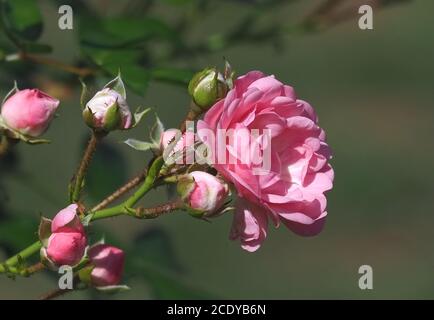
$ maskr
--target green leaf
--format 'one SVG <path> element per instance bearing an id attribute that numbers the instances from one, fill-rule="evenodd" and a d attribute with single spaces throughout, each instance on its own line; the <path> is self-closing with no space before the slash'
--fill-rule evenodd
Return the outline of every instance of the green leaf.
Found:
<path id="1" fill-rule="evenodd" d="M 128 286 L 124 285 L 111 285 L 113 286 L 109 286 L 95 287 L 95 289 L 101 292 L 109 294 L 113 294 L 121 292 L 130 290 L 130 288 Z"/>
<path id="2" fill-rule="evenodd" d="M 147 142 L 134 139 L 130 138 L 123 142 L 132 148 L 139 151 L 147 151 L 152 149 L 156 146 L 154 144 Z"/>
<path id="3" fill-rule="evenodd" d="M 109 88 L 117 92 L 121 96 L 125 99 L 126 99 L 126 92 L 124 84 L 122 80 L 120 70 L 118 70 L 118 73 L 116 77 L 104 86 L 104 88 Z"/>
<path id="4" fill-rule="evenodd" d="M 166 68 L 156 68 L 152 70 L 152 78 L 159 81 L 165 82 L 182 85 L 188 85 L 192 77 L 194 76 L 195 72 L 191 70 L 186 69 Z"/>
<path id="5" fill-rule="evenodd" d="M 119 128 L 122 122 L 122 116 L 120 112 L 120 108 L 117 102 L 116 101 L 113 105 L 108 108 L 106 113 L 104 117 L 104 125 L 103 127 L 105 131 L 109 132 Z"/>
<path id="6" fill-rule="evenodd" d="M 151 108 L 147 108 L 143 110 L 142 111 L 140 107 L 138 108 L 137 108 L 133 115 L 134 119 L 134 123 L 132 127 L 136 127 L 147 113 L 151 110 Z"/>
<path id="7" fill-rule="evenodd" d="M 16 81 L 14 81 L 14 86 L 5 96 L 2 102 L 2 106 L 4 104 L 7 99 L 19 91 L 18 86 Z M 0 125 L 1 123 L 1 118 L 0 120 Z"/>
<path id="8" fill-rule="evenodd" d="M 122 73 L 122 78 L 125 85 L 139 95 L 143 95 L 146 93 L 151 75 L 150 71 L 140 66 L 139 62 L 140 52 L 136 50 L 125 49 L 121 50 L 110 50 L 98 48 L 94 48 L 87 46 L 82 47 L 83 53 L 110 75 L 114 77 L 118 75 L 119 69 Z"/>
<path id="9" fill-rule="evenodd" d="M 136 93 L 143 96 L 146 92 L 149 84 L 150 76 L 150 72 L 143 68 L 138 65 L 130 64 L 121 64 L 122 68 L 122 73 L 125 84 L 132 90 Z M 102 68 L 108 71 L 112 74 L 114 74 L 116 69 L 119 69 L 118 65 L 106 65 Z"/>
<path id="10" fill-rule="evenodd" d="M 92 220 L 94 214 L 92 213 L 88 214 L 81 220 L 83 226 L 88 227 L 91 221 L 91 218 Z"/>
<path id="11" fill-rule="evenodd" d="M 172 40 L 177 38 L 177 32 L 160 19 L 147 17 L 136 18 L 126 17 L 111 18 L 102 20 L 96 20 L 95 17 L 83 17 L 80 24 L 80 38 L 83 45 L 96 47 L 116 49 L 125 48 L 136 48 L 141 44 L 146 42 L 151 39 L 170 39 Z"/>
<path id="12" fill-rule="evenodd" d="M 30 138 L 23 136 L 21 136 L 20 139 L 26 143 L 29 144 L 33 145 L 42 144 L 47 144 L 51 143 L 51 141 L 46 139 L 38 139 Z"/>
<path id="13" fill-rule="evenodd" d="M 34 41 L 38 39 L 42 33 L 43 27 L 42 16 L 37 1 L 31 0 L 1 0 L 2 18 L 5 28 L 11 33 L 18 36 L 20 38 L 30 41 Z"/>
<path id="14" fill-rule="evenodd" d="M 44 217 L 41 217 L 41 218 L 38 230 L 38 236 L 44 247 L 48 245 L 48 238 L 50 237 L 51 233 L 51 220 Z"/>
<path id="15" fill-rule="evenodd" d="M 85 107 L 86 107 L 86 105 L 88 97 L 88 90 L 87 86 L 83 80 L 81 79 L 79 79 L 80 83 L 82 87 L 82 89 L 80 97 L 80 104 L 83 111 Z"/>
<path id="16" fill-rule="evenodd" d="M 163 133 L 165 129 L 163 124 L 159 118 L 157 114 L 155 114 L 155 122 L 151 129 L 150 134 L 150 138 L 153 143 L 158 146 L 160 143 L 161 136 Z"/>

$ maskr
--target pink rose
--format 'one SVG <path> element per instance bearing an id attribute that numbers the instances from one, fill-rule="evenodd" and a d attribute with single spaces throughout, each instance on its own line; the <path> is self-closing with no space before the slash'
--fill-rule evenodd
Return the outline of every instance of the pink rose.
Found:
<path id="1" fill-rule="evenodd" d="M 129 107 L 125 99 L 115 90 L 108 88 L 104 88 L 104 89 L 96 93 L 92 99 L 86 104 L 86 108 L 83 112 L 83 116 L 90 127 L 101 130 L 111 131 L 117 129 L 129 129 L 132 125 L 132 115 Z"/>
<path id="2" fill-rule="evenodd" d="M 1 116 L 6 125 L 11 129 L 31 137 L 37 137 L 43 134 L 47 129 L 52 119 L 59 104 L 59 100 L 53 98 L 38 89 L 26 89 L 18 91 L 6 100 L 1 109 Z"/>
<path id="3" fill-rule="evenodd" d="M 240 240 L 243 248 L 249 251 L 257 250 L 265 238 L 268 220 L 272 221 L 276 227 L 281 223 L 296 233 L 307 236 L 319 233 L 323 226 L 326 214 L 326 198 L 324 193 L 332 188 L 334 173 L 329 163 L 331 152 L 325 140 L 325 133 L 318 125 L 318 119 L 313 109 L 307 102 L 297 99 L 293 88 L 283 84 L 271 76 L 266 76 L 258 71 L 252 71 L 236 80 L 233 88 L 224 99 L 218 102 L 205 114 L 204 120 L 198 122 L 198 135 L 209 148 L 214 157 L 215 167 L 222 176 L 233 183 L 238 193 L 239 199 L 232 229 L 231 238 Z M 219 138 L 218 129 L 232 130 L 233 139 Z M 213 144 L 206 136 L 209 131 L 216 133 L 216 140 Z M 219 153 L 232 161 L 221 162 L 217 160 Z M 259 136 L 245 135 L 258 128 Z"/>
<path id="4" fill-rule="evenodd" d="M 103 244 L 99 244 L 89 249 L 89 258 L 91 263 L 94 267 L 91 272 L 91 281 L 94 286 L 108 286 L 117 285 L 120 281 L 122 276 L 124 265 L 124 253 L 122 250 L 115 247 Z"/>
<path id="5" fill-rule="evenodd" d="M 212 216 L 216 211 L 222 207 L 228 195 L 229 190 L 227 184 L 216 177 L 208 173 L 200 171 L 194 171 L 183 177 L 178 184 L 178 192 L 190 209 L 194 210 L 194 213 L 200 216 L 204 215 L 208 217 Z"/>
<path id="6" fill-rule="evenodd" d="M 47 253 L 48 258 L 56 265 L 68 265 L 72 266 L 77 264 L 83 257 L 87 243 L 87 238 L 80 220 L 77 214 L 77 204 L 72 204 L 62 210 L 56 215 L 51 224 L 51 234 L 48 240 Z"/>

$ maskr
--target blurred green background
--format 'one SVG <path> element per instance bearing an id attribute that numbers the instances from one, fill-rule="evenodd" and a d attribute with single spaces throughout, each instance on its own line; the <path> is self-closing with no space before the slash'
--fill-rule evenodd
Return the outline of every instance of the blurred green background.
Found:
<path id="1" fill-rule="evenodd" d="M 277 25 L 296 25 L 324 1 L 203 1 L 74 1 L 74 30 L 60 30 L 57 26 L 59 1 L 39 0 L 37 4 L 42 12 L 45 27 L 39 41 L 54 47 L 50 57 L 69 63 L 93 64 L 82 58 L 83 45 L 80 27 L 93 22 L 91 18 L 80 19 L 81 14 L 107 19 L 124 16 L 133 23 L 149 17 L 161 20 L 173 27 L 172 34 L 185 34 L 187 43 L 207 43 L 190 52 L 181 45 L 179 51 L 169 52 L 167 42 L 151 37 L 133 49 L 152 58 L 137 58 L 144 71 L 154 67 L 153 63 L 178 70 L 178 79 L 150 80 L 147 89 L 140 86 L 153 76 L 135 73 L 131 75 L 134 90 L 129 90 L 128 104 L 154 107 L 167 127 L 177 126 L 187 111 L 189 99 L 183 77 L 208 65 L 222 65 L 222 56 L 227 57 L 238 75 L 257 68 L 295 87 L 299 97 L 309 101 L 316 109 L 334 152 L 335 186 L 328 196 L 328 220 L 323 233 L 310 239 L 296 236 L 283 227 L 276 230 L 271 227 L 267 238 L 260 250 L 253 254 L 242 251 L 238 243 L 228 240 L 231 218 L 230 213 L 208 223 L 194 219 L 183 213 L 174 213 L 155 220 L 140 221 L 125 217 L 93 223 L 91 234 L 96 240 L 103 235 L 129 252 L 124 280 L 133 290 L 113 296 L 101 296 L 92 291 L 74 292 L 64 298 L 109 298 L 122 299 L 189 298 L 269 299 L 328 298 L 434 298 L 434 172 L 433 168 L 434 102 L 434 1 L 415 0 L 374 9 L 374 31 L 359 30 L 357 11 L 342 21 L 312 27 L 308 32 L 294 30 L 274 37 Z M 40 146 L 19 145 L 11 156 L 2 162 L 0 174 L 0 259 L 33 242 L 39 214 L 51 217 L 67 203 L 67 185 L 78 163 L 88 132 L 82 121 L 79 104 L 80 86 L 77 78 L 45 66 L 16 62 L 2 62 L 0 78 L 2 96 L 12 87 L 15 78 L 22 87 L 33 85 L 43 89 L 62 100 L 59 115 L 46 135 L 53 143 Z M 129 132 L 111 134 L 107 143 L 97 154 L 85 199 L 93 204 L 142 169 L 150 155 L 135 151 L 120 143 L 128 137 L 146 139 L 151 120 Z M 56 286 L 56 274 L 44 272 L 27 279 L 10 279 L 0 276 L 0 299 L 32 299 Z M 225 45 L 220 36 L 238 24 L 246 16 L 251 16 L 241 30 L 267 30 L 262 38 L 256 36 Z M 361 291 L 358 286 L 358 267 L 365 264 L 372 266 L 374 273 L 374 289 Z M 166 190 L 150 192 L 143 202 L 149 205 L 165 201 Z M 95 90 L 110 74 L 105 74 L 89 80 Z M 130 66 L 131 58 L 121 53 L 114 61 Z M 98 35 L 91 35 L 92 26 L 82 31 L 94 40 Z M 346 1 L 354 4 L 373 3 L 378 1 Z"/>

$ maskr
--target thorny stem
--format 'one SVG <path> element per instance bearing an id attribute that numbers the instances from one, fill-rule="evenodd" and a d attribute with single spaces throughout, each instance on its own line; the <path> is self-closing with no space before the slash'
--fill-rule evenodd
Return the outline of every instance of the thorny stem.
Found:
<path id="1" fill-rule="evenodd" d="M 96 220 L 112 217 L 120 215 L 128 214 L 128 209 L 133 207 L 143 196 L 153 188 L 156 181 L 161 168 L 164 163 L 163 157 L 157 157 L 152 163 L 148 171 L 148 173 L 141 187 L 129 198 L 124 202 L 114 207 L 94 212 L 91 221 Z"/>
<path id="2" fill-rule="evenodd" d="M 78 67 L 66 64 L 57 60 L 36 55 L 22 52 L 17 55 L 22 60 L 24 60 L 38 64 L 45 65 L 76 75 L 80 77 L 85 77 L 96 73 L 96 70 L 88 68 Z"/>
<path id="3" fill-rule="evenodd" d="M 40 300 L 49 300 L 54 299 L 67 293 L 70 292 L 74 291 L 74 289 L 62 289 L 58 288 L 53 290 L 48 292 L 49 293 L 44 294 L 39 297 Z M 73 288 L 79 281 L 79 279 L 77 275 L 75 275 L 73 281 Z"/>
<path id="4" fill-rule="evenodd" d="M 150 208 L 143 208 L 141 207 L 134 210 L 129 211 L 130 215 L 140 219 L 153 219 L 158 217 L 166 213 L 168 213 L 174 211 L 183 207 L 183 205 L 182 201 L 178 200 L 172 202 L 164 204 Z"/>
<path id="5" fill-rule="evenodd" d="M 71 191 L 71 199 L 70 197 L 71 202 L 75 203 L 79 201 L 84 179 L 89 166 L 96 149 L 98 142 L 103 138 L 104 134 L 98 133 L 93 131 L 91 137 L 84 153 L 79 167 L 73 179 Z"/>
<path id="6" fill-rule="evenodd" d="M 146 178 L 147 170 L 145 170 L 133 178 L 124 185 L 110 195 L 98 204 L 91 209 L 92 212 L 94 212 L 105 208 L 110 204 L 115 201 L 138 185 Z"/>
<path id="7" fill-rule="evenodd" d="M 40 296 L 39 300 L 51 300 L 70 292 L 75 291 L 72 289 L 55 289 L 53 290 Z"/>
<path id="8" fill-rule="evenodd" d="M 21 261 L 19 260 L 24 260 L 32 255 L 36 252 L 39 251 L 42 245 L 40 241 L 38 239 L 38 241 L 34 243 L 17 254 L 8 259 L 4 264 L 8 266 L 15 266 Z M 0 269 L 1 271 L 1 266 Z"/>
<path id="9" fill-rule="evenodd" d="M 7 273 L 11 275 L 17 275 L 25 277 L 27 277 L 31 275 L 44 269 L 45 269 L 45 266 L 40 262 L 37 263 L 26 268 L 12 267 L 9 266 L 5 264 L 0 265 L 0 272 L 3 273 Z"/>

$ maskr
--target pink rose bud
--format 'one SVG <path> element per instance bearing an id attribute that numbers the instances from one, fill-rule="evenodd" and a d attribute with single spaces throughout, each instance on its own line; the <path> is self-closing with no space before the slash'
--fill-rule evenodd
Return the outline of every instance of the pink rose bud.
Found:
<path id="1" fill-rule="evenodd" d="M 161 134 L 160 143 L 160 149 L 162 152 L 167 148 L 170 146 L 172 148 L 172 152 L 170 153 L 177 152 L 182 151 L 182 150 L 184 146 L 184 140 L 181 131 L 178 129 L 168 129 Z M 176 143 L 175 147 L 171 144 Z"/>
<path id="2" fill-rule="evenodd" d="M 94 267 L 91 272 L 90 279 L 91 283 L 95 286 L 108 286 L 117 285 L 120 281 L 122 276 L 124 265 L 124 253 L 121 249 L 111 246 L 103 244 L 99 244 L 89 249 L 89 256 L 90 262 Z"/>
<path id="3" fill-rule="evenodd" d="M 84 254 L 87 243 L 87 240 L 82 223 L 77 215 L 78 206 L 76 204 L 72 204 L 58 213 L 53 220 L 51 224 L 51 235 L 48 240 L 47 253 L 48 258 L 56 265 L 68 265 L 73 266 L 80 262 Z"/>
<path id="4" fill-rule="evenodd" d="M 132 115 L 128 105 L 127 104 L 125 99 L 115 90 L 108 88 L 104 88 L 104 89 L 96 93 L 94 97 L 86 104 L 86 107 L 83 112 L 83 116 L 85 121 L 88 126 L 94 129 L 104 131 L 110 131 L 118 129 L 129 129 L 132 124 Z"/>
<path id="5" fill-rule="evenodd" d="M 225 200 L 228 195 L 229 191 L 227 184 L 221 181 L 221 180 L 214 176 L 205 172 L 199 171 L 194 171 L 183 177 L 180 180 L 177 187 L 178 193 L 182 198 L 186 204 L 189 211 L 193 216 L 202 217 L 202 216 L 211 217 L 223 206 Z"/>
<path id="6" fill-rule="evenodd" d="M 32 137 L 37 137 L 43 134 L 47 129 L 52 119 L 59 104 L 59 100 L 53 98 L 38 89 L 26 89 L 18 91 L 6 100 L 1 109 L 1 116 L 6 125 L 11 129 L 16 131 L 24 135 Z"/>

